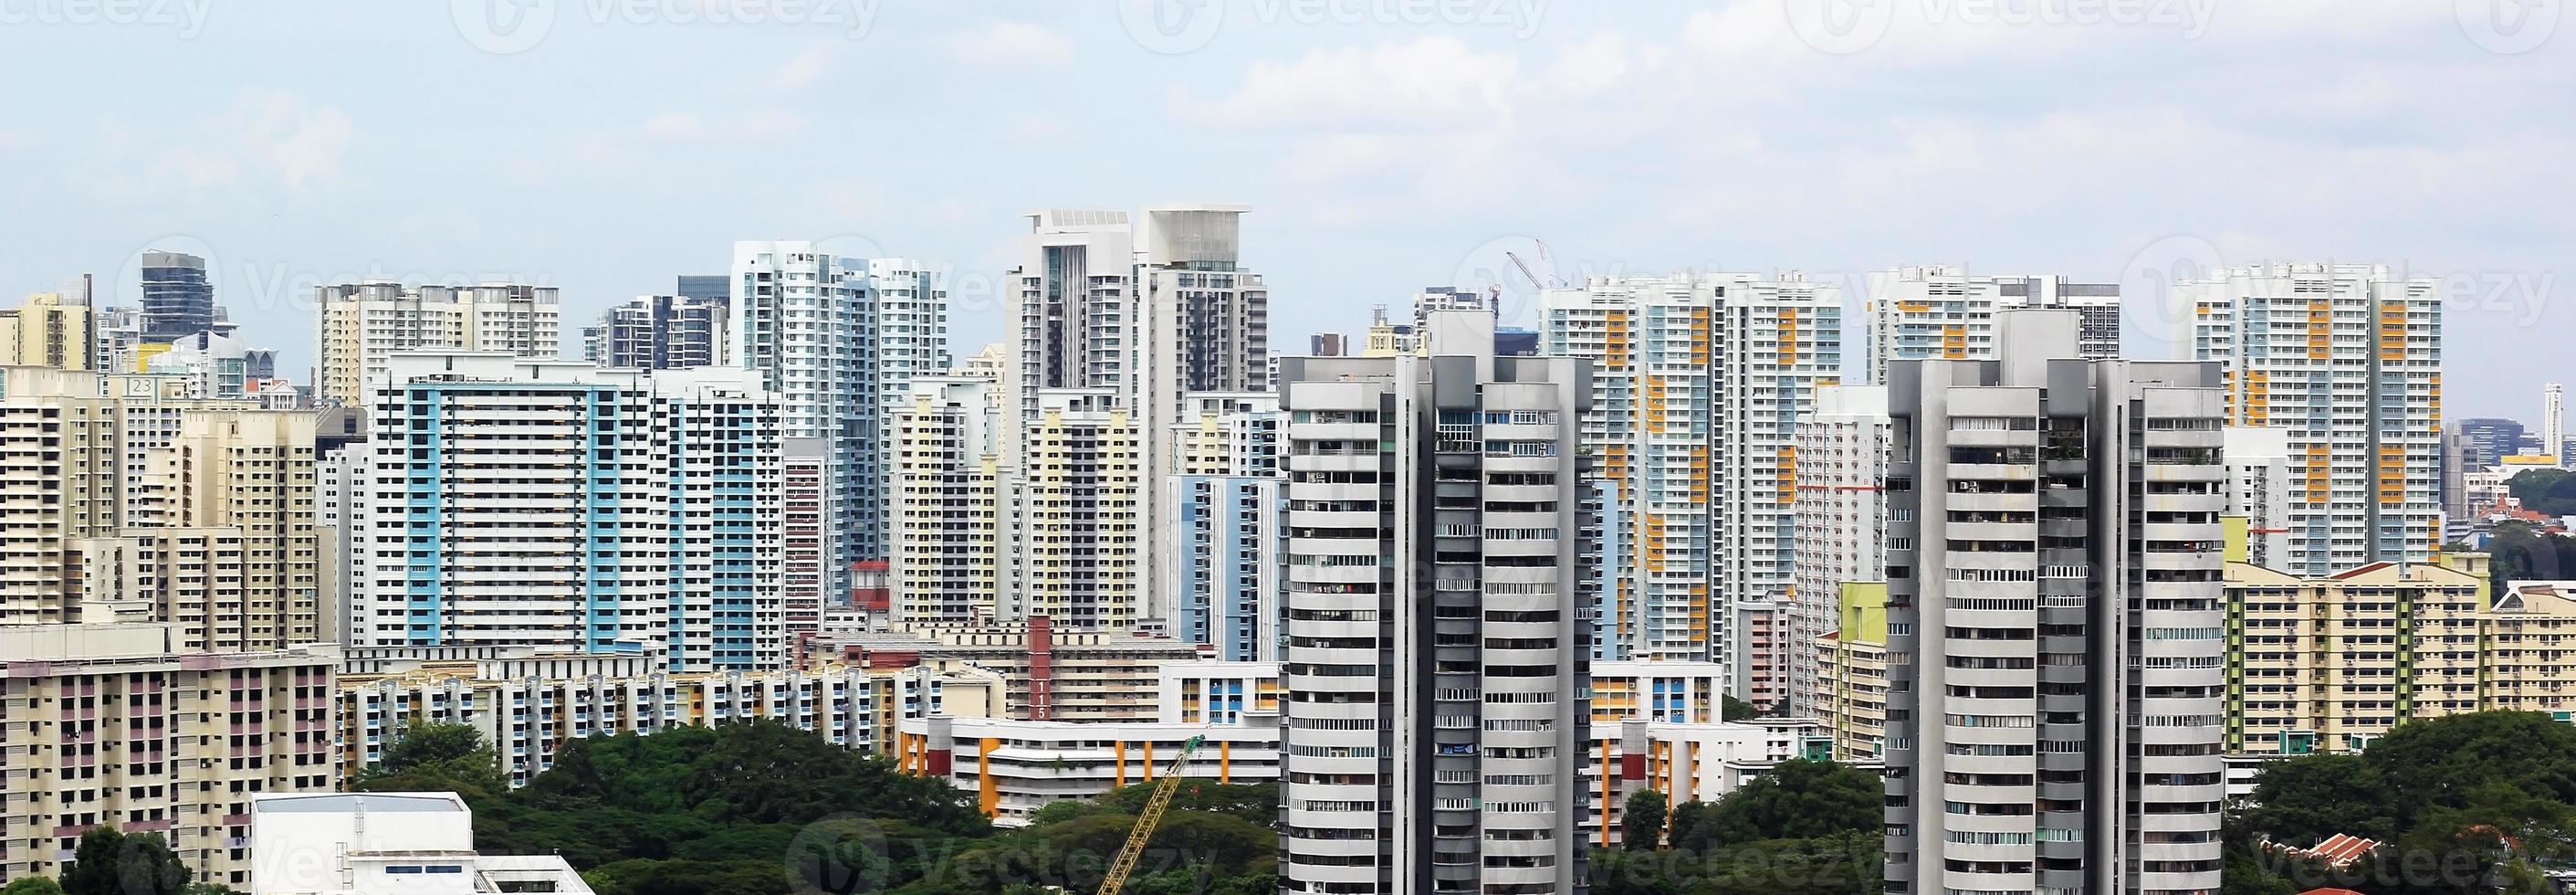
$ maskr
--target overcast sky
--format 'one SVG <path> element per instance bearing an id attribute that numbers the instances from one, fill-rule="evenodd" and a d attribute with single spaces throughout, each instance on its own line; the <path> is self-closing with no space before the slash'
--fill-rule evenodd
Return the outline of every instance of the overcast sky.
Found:
<path id="1" fill-rule="evenodd" d="M 95 272 L 103 301 L 132 300 L 135 255 L 147 246 L 210 256 L 221 302 L 300 379 L 312 359 L 311 286 L 372 276 L 448 282 L 505 278 L 562 288 L 568 337 L 602 306 L 724 268 L 735 238 L 810 238 L 949 266 L 958 355 L 999 334 L 991 277 L 1009 265 L 1022 210 L 1200 201 L 1250 203 L 1244 260 L 1273 286 L 1273 338 L 1297 351 L 1311 331 L 1358 331 L 1374 303 L 1404 307 L 1419 286 L 1487 282 L 1511 250 L 1560 278 L 1691 269 L 1799 271 L 1841 283 L 1898 264 L 1953 263 L 1984 273 L 2060 273 L 2129 286 L 2133 354 L 2174 352 L 2157 281 L 2174 268 L 2272 259 L 2377 262 L 2447 282 L 2449 410 L 2537 420 L 2540 381 L 2576 379 L 2576 99 L 2576 17 L 2554 0 L 1919 0 L 1584 0 L 1089 0 L 1085 2 L 882 0 L 415 0 L 359 3 L 205 0 L 0 0 L 0 301 Z"/>

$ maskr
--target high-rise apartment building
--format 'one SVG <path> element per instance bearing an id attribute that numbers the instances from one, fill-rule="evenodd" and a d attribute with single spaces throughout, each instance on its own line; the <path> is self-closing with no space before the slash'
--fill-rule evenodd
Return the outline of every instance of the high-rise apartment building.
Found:
<path id="1" fill-rule="evenodd" d="M 648 369 L 673 369 L 721 365 L 729 355 L 731 315 L 728 297 L 706 298 L 675 295 L 648 295 L 605 309 L 595 324 L 583 330 L 585 359 L 605 367 Z"/>
<path id="2" fill-rule="evenodd" d="M 1165 564 L 1173 576 L 1163 586 L 1177 608 L 1173 633 L 1192 642 L 1215 645 L 1220 658 L 1229 661 L 1276 661 L 1280 601 L 1275 596 L 1278 562 L 1281 465 L 1286 414 L 1280 412 L 1275 392 L 1204 392 L 1185 395 L 1182 419 L 1171 426 L 1170 487 L 1163 489 L 1176 537 L 1156 539 L 1155 544 L 1170 546 L 1176 562 Z"/>
<path id="3" fill-rule="evenodd" d="M 1706 659 L 1727 618 L 1713 594 L 1714 456 L 1716 439 L 1718 326 L 1715 289 L 1686 277 L 1596 280 L 1576 289 L 1550 289 L 1542 293 L 1544 353 L 1591 360 L 1587 410 L 1580 422 L 1584 447 L 1594 454 L 1599 476 L 1618 484 L 1629 577 L 1607 583 L 1613 614 L 1602 621 L 1602 634 L 1622 642 L 1616 653 L 1639 659 Z"/>
<path id="4" fill-rule="evenodd" d="M 2248 558 L 2254 565 L 2269 568 L 2271 564 L 2289 559 L 2291 460 L 2287 431 L 2281 429 L 2228 426 L 2222 436 L 2227 477 L 2227 514 L 2245 519 Z"/>
<path id="5" fill-rule="evenodd" d="M 2376 563 L 2313 579 L 2275 571 L 2251 562 L 2232 533 L 2225 575 L 2228 691 L 2224 748 L 2231 754 L 2293 755 L 2316 751 L 2357 751 L 2405 721 L 2481 710 L 2482 683 L 2488 679 L 2480 627 L 2489 619 L 2486 555 L 2449 553 L 2428 564 Z"/>
<path id="6" fill-rule="evenodd" d="M 1026 213 L 1031 232 L 1023 242 L 1024 261 L 1005 276 L 1006 352 L 1002 382 L 1005 395 L 1018 410 L 1003 415 L 1002 446 L 1005 462 L 1017 464 L 1025 425 L 1039 414 L 1038 391 L 1067 388 L 1105 389 L 1120 395 L 1133 395 L 1138 387 L 1134 370 L 1140 339 L 1135 283 L 1134 238 L 1124 211 L 1049 209 Z"/>
<path id="7" fill-rule="evenodd" d="M 1495 357 L 1490 314 L 1433 314 L 1428 357 L 1285 359 L 1283 404 L 1289 413 L 1284 668 L 1283 886 L 1290 890 L 1389 893 L 1587 891 L 1584 825 L 1589 781 L 1577 770 L 1590 746 L 1588 606 L 1577 591 L 1590 521 L 1582 517 L 1592 458 L 1582 449 L 1582 417 L 1594 399 L 1589 363 L 1569 357 Z"/>
<path id="8" fill-rule="evenodd" d="M 83 832 L 94 826 L 161 834 L 198 882 L 247 886 L 250 801 L 264 793 L 333 793 L 340 784 L 329 701 L 341 652 L 334 645 L 310 643 L 240 652 L 199 653 L 174 623 L 0 625 L 0 655 L 9 659 L 0 679 L 0 742 L 7 742 L 9 785 L 0 803 L 0 832 L 10 847 L 0 851 L 0 880 L 60 876 Z"/>
<path id="9" fill-rule="evenodd" d="M 1893 453 L 1888 484 L 1887 892 L 1903 895 L 1950 892 L 2212 892 L 2220 886 L 2220 813 L 2225 796 L 2221 750 L 2224 641 L 2221 429 L 2227 402 L 2217 364 L 2081 359 L 2078 315 L 2066 310 L 2028 310 L 1997 315 L 1997 360 L 1922 359 L 1890 364 Z"/>
<path id="10" fill-rule="evenodd" d="M 2542 453 L 2559 459 L 2564 464 L 2569 451 L 2564 428 L 2563 383 L 2548 383 L 2544 388 L 2542 430 Z"/>
<path id="11" fill-rule="evenodd" d="M 311 528 L 314 495 L 313 420 L 308 414 L 258 410 L 246 403 L 193 399 L 177 377 L 99 374 L 42 367 L 4 367 L 5 390 L 0 392 L 0 466 L 22 471 L 0 490 L 0 515 L 13 535 L 0 548 L 0 625 L 165 619 L 184 622 L 184 649 L 254 651 L 317 640 L 316 542 Z"/>
<path id="12" fill-rule="evenodd" d="M 888 527 L 884 506 L 891 481 L 891 449 L 883 433 L 885 414 L 904 400 L 913 376 L 942 372 L 947 366 L 945 291 L 928 265 L 906 259 L 838 257 L 817 243 L 802 241 L 745 241 L 734 246 L 732 361 L 760 371 L 785 408 L 787 437 L 824 439 L 831 449 L 827 506 L 830 557 L 826 591 L 846 594 L 855 563 L 886 556 Z"/>
<path id="13" fill-rule="evenodd" d="M 1736 692 L 1747 693 L 1756 673 L 1771 688 L 1783 684 L 1787 670 L 1755 655 L 1782 656 L 1785 650 L 1746 651 L 1739 630 L 1750 614 L 1776 611 L 1790 601 L 1796 483 L 1796 419 L 1812 405 L 1814 389 L 1838 383 L 1841 363 L 1840 290 L 1795 275 L 1716 274 L 1659 278 L 1599 278 L 1579 287 L 1543 291 L 1543 352 L 1594 360 L 1592 408 L 1583 421 L 1585 446 L 1599 454 L 1602 475 L 1620 483 L 1630 573 L 1615 598 L 1619 618 L 1606 624 L 1636 658 L 1711 659 L 1737 668 Z"/>
<path id="14" fill-rule="evenodd" d="M 1787 636 L 1791 716 L 1813 718 L 1823 705 L 1825 675 L 1820 671 L 1817 638 L 1836 630 L 1844 613 L 1845 584 L 1885 581 L 1885 518 L 1882 502 L 1889 452 L 1888 396 L 1883 386 L 1829 386 L 1816 389 L 1814 407 L 1798 421 L 1794 449 L 1798 462 L 1794 511 L 1797 517 L 1793 585 Z"/>
<path id="15" fill-rule="evenodd" d="M 141 309 L 132 307 L 94 308 L 93 319 L 94 342 L 92 361 L 88 368 L 104 373 L 139 373 L 135 355 L 142 342 L 143 323 Z"/>
<path id="16" fill-rule="evenodd" d="M 371 282 L 317 287 L 320 320 L 315 389 L 318 402 L 347 407 L 367 407 L 369 383 L 382 375 L 391 354 L 404 351 L 439 351 L 506 352 L 520 357 L 550 359 L 559 354 L 560 317 L 557 288 L 508 283 L 471 286 L 423 285 L 409 288 L 396 282 Z"/>
<path id="17" fill-rule="evenodd" d="M 831 447 L 826 439 L 789 437 L 781 438 L 780 534 L 782 623 L 790 639 L 819 631 L 826 610 L 849 592 L 831 593 L 832 573 L 829 498 Z"/>
<path id="18" fill-rule="evenodd" d="M 1040 415 L 1027 425 L 1024 458 L 1017 472 L 1013 545 L 1016 584 L 1001 617 L 1008 620 L 1044 615 L 1066 630 L 1126 630 L 1147 617 L 1145 594 L 1147 530 L 1137 524 L 1146 498 L 1143 436 L 1135 419 L 1113 393 L 1099 389 L 1044 389 L 1038 394 Z"/>
<path id="19" fill-rule="evenodd" d="M 2470 450 L 2463 458 L 2473 472 L 2497 465 L 2504 457 L 2519 454 L 2525 426 L 2518 421 L 2498 418 L 2469 418 L 2454 423 L 2454 431 L 2468 442 Z"/>
<path id="20" fill-rule="evenodd" d="M 373 458 L 371 490 L 358 500 L 349 641 L 356 646 L 537 646 L 581 651 L 663 653 L 673 670 L 773 668 L 783 661 L 779 403 L 753 371 L 725 368 L 644 372 L 491 353 L 413 353 L 394 356 L 378 381 L 369 429 Z"/>
<path id="21" fill-rule="evenodd" d="M 1015 498 L 1011 472 L 1000 465 L 997 437 L 999 407 L 991 398 L 999 386 L 989 378 L 962 376 L 922 376 L 912 381 L 909 403 L 889 416 L 889 443 L 893 446 L 896 475 L 890 497 L 890 582 L 894 619 L 904 624 L 990 622 L 996 620 L 1006 590 L 1016 581 L 1009 541 Z"/>
<path id="22" fill-rule="evenodd" d="M 2118 285 L 2071 283 L 2058 276 L 1970 276 L 1960 266 L 1920 265 L 1873 273 L 1868 278 L 1869 295 L 1865 307 L 1871 326 L 1870 364 L 1871 382 L 1884 382 L 1888 366 L 1892 361 L 1923 358 L 1984 359 L 1995 357 L 1994 315 L 1999 311 L 2021 308 L 2068 308 L 2082 314 L 2081 356 L 2089 358 L 2119 358 L 2122 321 Z"/>
<path id="23" fill-rule="evenodd" d="M 2207 278 L 2176 283 L 2173 295 L 2195 309 L 2195 357 L 2220 363 L 2226 374 L 2232 425 L 2287 429 L 2291 464 L 2288 555 L 2276 568 L 2290 573 L 2316 577 L 2375 561 L 2429 562 L 2443 534 L 2440 501 L 2442 302 L 2437 279 L 2397 277 L 2385 265 L 2277 263 L 2215 271 Z"/>
<path id="24" fill-rule="evenodd" d="M 95 324 L 90 307 L 54 292 L 27 296 L 17 308 L 0 310 L 0 364 L 45 366 L 79 370 L 93 369 L 96 352 Z"/>
<path id="25" fill-rule="evenodd" d="M 213 289 L 204 258 L 183 253 L 147 251 L 139 258 L 142 322 L 141 341 L 164 343 L 213 328 L 217 319 Z"/>
<path id="26" fill-rule="evenodd" d="M 1839 384 L 1842 365 L 1841 295 L 1838 287 L 1810 282 L 1798 273 L 1772 277 L 1726 273 L 1715 277 L 1719 321 L 1716 423 L 1716 524 L 1712 535 L 1715 588 L 1725 622 L 1711 646 L 1711 659 L 1733 666 L 1735 694 L 1766 708 L 1784 701 L 1791 686 L 1790 607 L 1795 603 L 1794 578 L 1799 461 L 1795 445 L 1796 421 L 1813 407 L 1816 389 Z"/>

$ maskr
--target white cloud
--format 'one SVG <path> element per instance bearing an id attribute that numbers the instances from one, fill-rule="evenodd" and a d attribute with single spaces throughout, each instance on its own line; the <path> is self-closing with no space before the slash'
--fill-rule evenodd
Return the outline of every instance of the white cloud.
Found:
<path id="1" fill-rule="evenodd" d="M 1362 48 L 1314 51 L 1290 65 L 1254 61 L 1237 91 L 1220 100 L 1200 104 L 1178 87 L 1171 97 L 1175 113 L 1204 122 L 1237 127 L 1335 131 L 1403 131 L 1448 130 L 1485 126 L 1511 115 L 1511 93 L 1518 60 L 1506 53 L 1478 53 L 1456 38 L 1442 37 Z"/>
<path id="2" fill-rule="evenodd" d="M 298 94 L 245 89 L 223 108 L 176 126 L 129 125 L 119 120 L 104 121 L 91 162 L 98 173 L 89 179 L 91 186 L 114 197 L 142 201 L 203 198 L 219 190 L 283 188 L 298 198 L 308 197 L 314 189 L 344 181 L 344 161 L 356 130 L 349 115 L 337 108 L 316 103 Z"/>
<path id="3" fill-rule="evenodd" d="M 952 49 L 961 61 L 980 64 L 1045 64 L 1070 62 L 1073 57 L 1073 43 L 1069 37 L 1028 22 L 1005 20 L 979 31 L 956 34 L 951 40 Z"/>

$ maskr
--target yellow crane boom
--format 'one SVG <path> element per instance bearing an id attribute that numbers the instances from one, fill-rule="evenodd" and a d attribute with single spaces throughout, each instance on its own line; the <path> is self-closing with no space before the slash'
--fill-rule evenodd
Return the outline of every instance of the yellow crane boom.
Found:
<path id="1" fill-rule="evenodd" d="M 1203 743 L 1203 736 L 1192 736 L 1184 745 L 1180 753 L 1166 769 L 1142 811 L 1127 841 L 1111 865 L 1098 891 L 1098 895 L 1117 895 L 1133 872 L 1143 850 L 1167 809 L 1182 779 L 1180 772 L 1183 765 Z"/>

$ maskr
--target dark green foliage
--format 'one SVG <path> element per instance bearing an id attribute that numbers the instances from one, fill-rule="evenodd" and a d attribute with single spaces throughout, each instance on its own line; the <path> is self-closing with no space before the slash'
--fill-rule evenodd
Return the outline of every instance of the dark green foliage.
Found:
<path id="1" fill-rule="evenodd" d="M 64 869 L 59 883 L 64 895 L 183 895 L 192 875 L 159 833 L 125 834 L 108 826 L 92 827 L 78 841 L 73 862 Z"/>
<path id="2" fill-rule="evenodd" d="M 1730 695 L 1722 695 L 1722 720 L 1730 722 L 1748 721 L 1761 717 L 1763 713 L 1759 708 L 1750 703 Z"/>
<path id="3" fill-rule="evenodd" d="M 2266 764 L 2249 804 L 2231 816 L 2227 839 L 2226 892 L 2256 895 L 2338 886 L 2391 894 L 2529 891 L 2542 866 L 2556 866 L 2576 854 L 2576 736 L 2576 729 L 2536 712 L 2482 712 L 2404 723 L 2359 754 L 2315 754 Z M 2388 844 L 2354 867 L 2335 870 L 2258 849 L 2262 839 L 2304 848 L 2336 833 L 2348 833 Z"/>
<path id="4" fill-rule="evenodd" d="M 2493 560 L 2492 579 L 2498 589 L 2513 583 L 2538 580 L 2561 580 L 2576 578 L 2576 538 L 2533 531 L 2527 523 L 2506 522 L 2496 525 L 2489 548 Z M 2570 475 L 2570 481 L 2576 481 L 2576 475 Z"/>
<path id="5" fill-rule="evenodd" d="M 1875 774 L 1830 762 L 1799 760 L 1781 763 L 1772 772 L 1748 782 L 1716 803 L 1708 821 L 1716 842 L 1727 843 L 1773 838 L 1807 839 L 1883 829 L 1885 783 Z"/>
<path id="6" fill-rule="evenodd" d="M 1626 800 L 1621 825 L 1621 840 L 1623 848 L 1632 851 L 1653 851 L 1660 845 L 1667 814 L 1668 801 L 1664 793 L 1651 789 L 1643 789 L 1633 794 Z"/>
<path id="7" fill-rule="evenodd" d="M 1760 893 L 1764 895 L 1873 895 L 1883 889 L 1883 785 L 1878 775 L 1828 762 L 1791 761 L 1714 803 L 1688 802 L 1670 806 L 1666 851 L 1634 844 L 1640 811 L 1665 822 L 1664 795 L 1641 791 L 1626 804 L 1621 849 L 1594 849 L 1590 857 L 1593 895 L 1717 895 L 1721 893 Z"/>
<path id="8" fill-rule="evenodd" d="M 462 724 L 419 724 L 400 731 L 378 764 L 359 773 L 350 783 L 351 790 L 366 792 L 454 791 L 471 800 L 498 796 L 508 790 L 508 777 L 501 771 L 494 752 L 485 745 L 478 729 Z"/>
<path id="9" fill-rule="evenodd" d="M 52 879 L 47 877 L 22 877 L 0 887 L 0 895 L 64 895 L 63 888 Z"/>
<path id="10" fill-rule="evenodd" d="M 2517 474 L 2506 483 L 2513 496 L 2520 500 L 2524 508 L 2552 516 L 2576 515 L 2576 473 L 2550 469 L 2534 469 Z"/>

